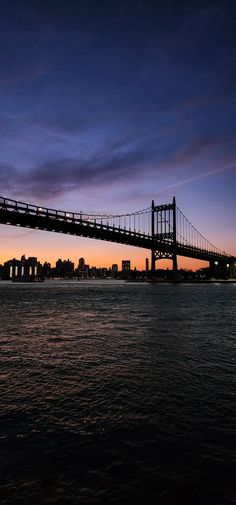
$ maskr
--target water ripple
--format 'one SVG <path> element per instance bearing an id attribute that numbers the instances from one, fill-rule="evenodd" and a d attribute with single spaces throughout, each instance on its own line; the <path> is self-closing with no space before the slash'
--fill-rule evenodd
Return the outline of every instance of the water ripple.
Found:
<path id="1" fill-rule="evenodd" d="M 235 397 L 236 291 L 233 285 L 157 285 L 92 282 L 49 282 L 38 285 L 26 285 L 0 284 L 1 426 L 0 438 L 1 454 L 1 477 L 0 488 L 2 504 L 22 505 L 51 503 L 60 504 L 155 504 L 172 505 L 180 503 L 218 505 L 234 504 L 234 474 L 235 456 L 233 445 L 236 435 Z"/>

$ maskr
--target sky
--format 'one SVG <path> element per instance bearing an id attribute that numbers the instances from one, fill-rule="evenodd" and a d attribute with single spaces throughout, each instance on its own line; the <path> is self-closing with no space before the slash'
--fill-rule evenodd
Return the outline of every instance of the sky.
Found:
<path id="1" fill-rule="evenodd" d="M 235 219 L 236 161 L 236 6 L 234 0 L 216 1 L 101 0 L 29 1 L 1 0 L 0 8 L 0 196 L 64 210 L 109 213 L 129 212 L 148 207 L 154 198 L 156 204 L 170 203 L 175 194 L 178 205 L 200 232 L 221 249 L 236 255 Z M 133 267 L 143 268 L 149 252 L 141 249 L 82 238 L 0 225 L 0 263 L 12 257 L 37 256 L 41 261 L 71 258 L 76 264 L 82 255 L 90 265 L 109 266 L 129 258 Z M 196 269 L 202 262 L 179 258 L 179 266 Z"/>

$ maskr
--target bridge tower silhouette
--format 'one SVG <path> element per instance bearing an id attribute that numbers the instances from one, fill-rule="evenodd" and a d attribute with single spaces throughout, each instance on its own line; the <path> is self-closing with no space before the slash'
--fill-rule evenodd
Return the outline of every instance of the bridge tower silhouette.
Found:
<path id="1" fill-rule="evenodd" d="M 155 205 L 152 199 L 151 214 L 151 233 L 153 241 L 153 247 L 151 253 L 151 269 L 154 274 L 155 271 L 155 264 L 157 260 L 164 259 L 168 259 L 172 260 L 173 264 L 173 271 L 177 271 L 177 239 L 176 216 L 176 201 L 174 196 L 172 204 L 159 205 Z M 168 249 L 165 249 L 164 245 L 168 245 Z M 158 249 L 157 247 L 157 243 L 159 243 Z"/>

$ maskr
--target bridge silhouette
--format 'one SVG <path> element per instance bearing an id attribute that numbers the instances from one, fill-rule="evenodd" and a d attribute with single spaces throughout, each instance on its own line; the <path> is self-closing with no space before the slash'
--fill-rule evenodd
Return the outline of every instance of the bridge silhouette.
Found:
<path id="1" fill-rule="evenodd" d="M 0 223 L 3 224 L 54 232 L 96 239 L 143 248 L 151 251 L 151 268 L 154 273 L 156 261 L 163 258 L 172 260 L 173 270 L 177 270 L 177 256 L 193 258 L 209 262 L 213 271 L 217 266 L 228 270 L 232 278 L 235 274 L 235 266 L 236 258 L 217 248 L 196 229 L 183 213 L 177 205 L 174 197 L 172 203 L 160 205 L 155 205 L 153 200 L 150 207 L 127 214 L 93 214 L 81 212 L 68 212 L 34 205 L 6 198 L 0 196 Z"/>

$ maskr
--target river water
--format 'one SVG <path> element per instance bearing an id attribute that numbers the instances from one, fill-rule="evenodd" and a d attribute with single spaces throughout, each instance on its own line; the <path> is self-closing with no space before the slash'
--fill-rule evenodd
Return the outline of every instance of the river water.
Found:
<path id="1" fill-rule="evenodd" d="M 1 471 L 0 487 L 1 504 L 27 505 L 50 504 L 148 504 L 173 505 L 178 503 L 220 505 L 235 503 L 235 449 L 236 427 L 235 389 L 236 307 L 236 284 L 184 285 L 126 283 L 118 281 L 48 281 L 41 284 L 20 284 L 0 282 L 0 341 L 1 363 L 0 373 L 1 405 L 0 455 Z"/>

